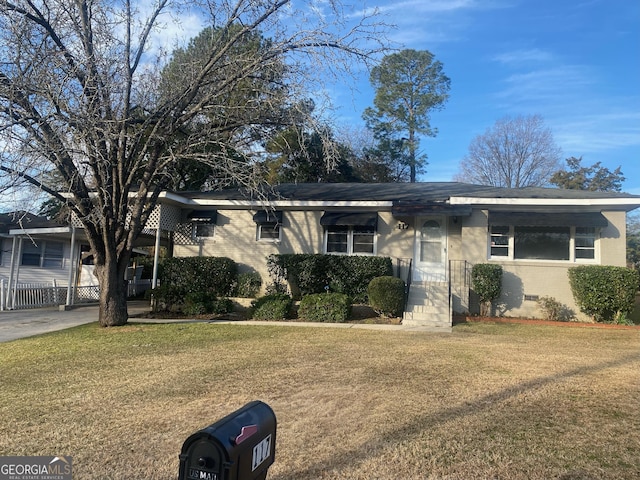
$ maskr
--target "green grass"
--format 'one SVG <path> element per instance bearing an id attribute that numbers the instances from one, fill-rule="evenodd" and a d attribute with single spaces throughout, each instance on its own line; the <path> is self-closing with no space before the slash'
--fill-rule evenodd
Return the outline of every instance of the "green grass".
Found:
<path id="1" fill-rule="evenodd" d="M 329 479 L 474 479 L 497 478 L 631 479 L 640 476 L 640 331 L 477 323 L 457 325 L 452 334 L 412 333 L 269 326 L 200 324 L 136 325 L 107 329 L 91 325 L 0 345 L 0 455 L 73 455 L 75 479 L 176 479 L 179 452 L 186 437 L 254 399 L 264 400 L 275 410 L 278 420 L 276 462 L 269 471 L 270 480 Z"/>

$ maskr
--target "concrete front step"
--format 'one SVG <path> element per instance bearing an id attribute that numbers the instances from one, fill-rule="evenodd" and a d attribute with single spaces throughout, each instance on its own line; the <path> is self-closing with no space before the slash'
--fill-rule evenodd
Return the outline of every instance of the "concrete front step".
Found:
<path id="1" fill-rule="evenodd" d="M 452 323 L 448 320 L 448 316 L 444 317 L 440 316 L 424 316 L 420 314 L 415 314 L 411 312 L 406 312 L 403 316 L 402 325 L 411 326 L 421 326 L 439 329 L 442 329 L 442 331 L 451 332 L 452 328 Z"/>
<path id="2" fill-rule="evenodd" d="M 408 296 L 407 307 L 403 317 L 403 325 L 420 326 L 439 327 L 450 330 L 452 323 L 449 307 L 449 287 L 447 283 L 416 283 L 411 285 L 410 291 Z"/>

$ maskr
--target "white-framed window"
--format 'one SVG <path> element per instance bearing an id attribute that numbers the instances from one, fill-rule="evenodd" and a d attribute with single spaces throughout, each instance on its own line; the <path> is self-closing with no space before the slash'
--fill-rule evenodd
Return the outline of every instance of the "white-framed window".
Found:
<path id="1" fill-rule="evenodd" d="M 267 223 L 263 224 L 257 224 L 257 240 L 260 241 L 275 242 L 280 241 L 281 237 L 281 224 L 275 223 Z"/>
<path id="2" fill-rule="evenodd" d="M 352 254 L 359 255 L 374 255 L 376 251 L 376 233 L 375 229 L 371 227 L 349 226 L 327 226 L 325 229 L 325 253 L 332 254 L 344 254 L 348 255 Z"/>
<path id="3" fill-rule="evenodd" d="M 260 242 L 279 242 L 281 239 L 282 229 L 284 218 L 283 212 L 275 210 L 259 210 L 254 214 L 253 219 L 256 224 L 256 240 Z"/>
<path id="4" fill-rule="evenodd" d="M 200 241 L 213 238 L 215 235 L 215 224 L 209 223 L 193 223 L 193 227 L 192 231 L 194 240 Z"/>
<path id="5" fill-rule="evenodd" d="M 492 225 L 489 229 L 489 246 L 488 250 L 489 258 L 500 260 L 534 260 L 576 262 L 592 261 L 596 259 L 596 250 L 599 230 L 594 227 L 546 226 L 518 226 Z"/>
<path id="6" fill-rule="evenodd" d="M 582 259 L 589 260 L 595 260 L 595 248 L 597 233 L 596 227 L 575 227 L 575 256 L 576 260 Z"/>
<path id="7" fill-rule="evenodd" d="M 490 226 L 490 257 L 509 257 L 509 226 Z"/>
<path id="8" fill-rule="evenodd" d="M 63 268 L 63 258 L 64 246 L 62 242 L 50 241 L 40 241 L 36 243 L 28 239 L 23 242 L 21 261 L 21 266 L 29 266 L 45 268 Z"/>

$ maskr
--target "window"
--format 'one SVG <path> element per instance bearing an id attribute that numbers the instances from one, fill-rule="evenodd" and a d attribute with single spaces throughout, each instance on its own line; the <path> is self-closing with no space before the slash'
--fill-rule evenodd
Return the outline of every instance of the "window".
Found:
<path id="1" fill-rule="evenodd" d="M 34 244 L 31 240 L 27 240 L 23 245 L 22 251 L 21 262 L 21 266 L 31 266 L 49 268 L 62 268 L 63 264 L 63 244 L 59 242 L 47 241 L 43 241 L 38 244 Z"/>
<path id="2" fill-rule="evenodd" d="M 257 241 L 270 242 L 278 242 L 281 238 L 281 227 L 283 223 L 283 212 L 274 210 L 260 210 L 254 214 L 253 219 L 257 226 L 257 230 L 256 237 Z"/>
<path id="3" fill-rule="evenodd" d="M 341 254 L 374 254 L 375 250 L 375 229 L 369 227 L 349 226 L 329 226 L 325 228 L 326 248 L 326 253 Z"/>
<path id="4" fill-rule="evenodd" d="M 570 248 L 570 227 L 530 227 L 516 226 L 514 229 L 514 259 L 562 260 L 569 260 Z"/>
<path id="5" fill-rule="evenodd" d="M 596 258 L 597 227 L 525 226 L 514 226 L 494 225 L 489 228 L 489 252 L 490 258 L 498 259 L 525 260 L 570 261 L 592 260 Z"/>
<path id="6" fill-rule="evenodd" d="M 207 223 L 193 223 L 193 233 L 194 239 L 199 240 L 203 240 L 209 238 L 213 238 L 215 234 L 215 224 Z"/>
<path id="7" fill-rule="evenodd" d="M 420 235 L 420 262 L 437 263 L 441 263 L 443 255 L 442 244 L 442 231 L 440 223 L 435 220 L 427 220 L 421 228 Z"/>
<path id="8" fill-rule="evenodd" d="M 491 226 L 490 243 L 490 255 L 493 257 L 508 257 L 509 253 L 509 226 Z"/>
<path id="9" fill-rule="evenodd" d="M 595 259 L 595 249 L 596 229 L 588 227 L 576 227 L 575 234 L 575 259 Z"/>
<path id="10" fill-rule="evenodd" d="M 258 230 L 257 237 L 258 241 L 280 241 L 280 224 L 268 223 L 270 224 L 258 224 Z"/>
<path id="11" fill-rule="evenodd" d="M 62 268 L 63 254 L 63 244 L 58 242 L 46 242 L 45 245 L 43 263 L 42 267 L 49 268 Z"/>
<path id="12" fill-rule="evenodd" d="M 360 254 L 374 254 L 374 248 L 375 230 L 371 229 L 367 227 L 353 227 L 352 235 L 353 237 L 353 253 Z"/>

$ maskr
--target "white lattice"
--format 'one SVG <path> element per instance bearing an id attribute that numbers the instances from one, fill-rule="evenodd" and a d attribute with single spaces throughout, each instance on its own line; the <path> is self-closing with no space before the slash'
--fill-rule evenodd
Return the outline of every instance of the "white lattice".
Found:
<path id="1" fill-rule="evenodd" d="M 194 239 L 193 232 L 194 225 L 191 223 L 183 223 L 177 225 L 174 231 L 174 245 L 195 245 L 199 243 Z"/>

